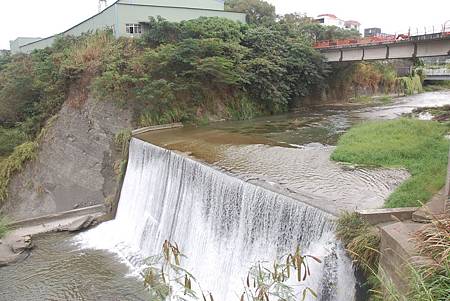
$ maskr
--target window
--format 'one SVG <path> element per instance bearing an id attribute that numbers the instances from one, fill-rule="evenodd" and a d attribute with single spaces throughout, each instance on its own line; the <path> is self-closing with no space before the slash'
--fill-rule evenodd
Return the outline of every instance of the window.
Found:
<path id="1" fill-rule="evenodd" d="M 142 29 L 140 24 L 126 24 L 126 32 L 130 34 L 140 34 L 142 33 Z"/>

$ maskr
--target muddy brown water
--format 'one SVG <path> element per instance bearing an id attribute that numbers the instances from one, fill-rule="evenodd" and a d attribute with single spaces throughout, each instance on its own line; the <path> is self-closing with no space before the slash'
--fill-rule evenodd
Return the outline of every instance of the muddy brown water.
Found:
<path id="1" fill-rule="evenodd" d="M 254 182 L 287 194 L 295 195 L 298 199 L 338 216 L 344 210 L 379 208 L 383 205 L 384 201 L 409 175 L 405 170 L 399 169 L 366 168 L 342 165 L 330 160 L 330 156 L 339 137 L 353 125 L 369 120 L 392 119 L 411 112 L 414 108 L 428 106 L 441 106 L 450 103 L 450 92 L 434 92 L 399 98 L 391 105 L 359 108 L 342 106 L 326 107 L 318 107 L 308 111 L 295 111 L 288 114 L 254 119 L 249 121 L 215 123 L 205 127 L 188 127 L 140 134 L 137 138 L 192 156 L 249 181 Z"/>
<path id="2" fill-rule="evenodd" d="M 335 213 L 345 209 L 380 207 L 387 195 L 408 176 L 406 171 L 347 167 L 332 162 L 328 159 L 339 136 L 354 124 L 367 120 L 395 118 L 418 107 L 450 104 L 450 92 L 433 92 L 402 98 L 391 105 L 367 108 L 323 107 L 308 111 L 298 111 L 283 115 L 240 122 L 223 122 L 200 128 L 189 127 L 146 134 L 141 137 L 156 144 L 185 153 L 245 179 L 268 185 L 287 193 L 292 193 L 325 210 Z M 67 234 L 50 234 L 35 238 L 36 248 L 27 260 L 16 265 L 0 268 L 0 301 L 81 300 L 148 300 L 141 279 L 129 275 L 129 267 L 117 257 L 105 251 L 91 250 L 82 250 L 73 243 L 72 236 Z"/>

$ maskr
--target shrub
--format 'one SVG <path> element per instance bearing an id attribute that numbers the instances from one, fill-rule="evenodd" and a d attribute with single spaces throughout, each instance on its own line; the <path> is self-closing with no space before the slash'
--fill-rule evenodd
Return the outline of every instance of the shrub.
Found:
<path id="1" fill-rule="evenodd" d="M 131 129 L 124 129 L 120 131 L 115 135 L 115 140 L 116 149 L 121 152 L 122 158 L 126 159 L 128 155 L 129 145 L 130 141 L 132 137 L 132 133 Z"/>
<path id="2" fill-rule="evenodd" d="M 34 159 L 37 155 L 38 143 L 34 142 L 28 142 L 16 147 L 13 152 L 9 157 L 4 160 L 0 162 L 0 203 L 4 202 L 8 196 L 8 187 L 11 177 L 15 174 L 23 169 L 25 163 L 30 160 Z"/>
<path id="3" fill-rule="evenodd" d="M 361 218 L 361 216 L 357 213 L 344 212 L 337 221 L 337 226 L 336 233 L 338 238 L 342 241 L 350 256 L 359 268 L 364 272 L 366 276 L 370 276 L 373 271 L 378 271 L 380 236 L 377 230 Z"/>
<path id="4" fill-rule="evenodd" d="M 27 138 L 25 134 L 19 129 L 15 128 L 9 129 L 0 127 L 0 157 L 3 156 L 8 155 L 13 152 L 14 148 L 19 145 L 25 142 Z"/>
<path id="5" fill-rule="evenodd" d="M 414 75 L 416 76 L 408 77 L 402 77 L 398 78 L 398 82 L 399 88 L 401 93 L 403 93 L 407 95 L 412 95 L 416 93 L 419 93 L 423 91 L 422 81 L 419 75 Z"/>

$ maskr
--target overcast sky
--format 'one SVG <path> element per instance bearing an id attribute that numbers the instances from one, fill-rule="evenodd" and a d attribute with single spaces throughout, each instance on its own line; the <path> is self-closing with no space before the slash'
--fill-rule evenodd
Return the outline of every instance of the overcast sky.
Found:
<path id="1" fill-rule="evenodd" d="M 429 0 L 425 1 L 413 0 L 316 0 L 268 0 L 277 7 L 277 13 L 282 14 L 290 12 L 296 12 L 305 13 L 310 16 L 315 16 L 322 13 L 332 13 L 343 19 L 352 19 L 360 21 L 363 27 L 381 27 L 385 33 L 407 32 L 409 26 L 414 27 L 420 27 L 423 32 L 423 26 L 427 26 L 430 31 L 432 26 L 438 27 L 450 18 L 450 0 Z M 34 37 L 46 37 L 65 30 L 96 13 L 98 0 L 0 0 L 2 2 L 0 8 L 0 49 L 9 49 L 9 41 L 19 36 Z M 114 0 L 108 0 L 109 5 Z"/>

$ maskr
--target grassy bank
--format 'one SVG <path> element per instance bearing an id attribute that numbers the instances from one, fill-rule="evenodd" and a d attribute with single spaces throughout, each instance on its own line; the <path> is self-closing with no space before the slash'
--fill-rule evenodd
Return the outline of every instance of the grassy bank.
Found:
<path id="1" fill-rule="evenodd" d="M 426 86 L 425 84 L 424 86 L 424 90 L 427 92 L 441 91 L 445 91 L 450 90 L 450 81 L 433 81 L 431 82 L 427 82 Z"/>
<path id="2" fill-rule="evenodd" d="M 415 301 L 447 301 L 450 288 L 450 216 L 446 215 L 433 219 L 431 223 L 425 226 L 415 234 L 412 240 L 419 254 L 429 259 L 421 265 L 407 264 L 408 272 L 409 293 L 401 293 L 385 275 L 383 270 L 379 269 L 380 247 L 380 236 L 378 228 L 369 225 L 358 213 L 345 213 L 338 219 L 336 232 L 356 266 L 364 273 L 368 280 L 366 284 L 370 291 L 370 301 L 398 301 L 402 300 Z"/>
<path id="3" fill-rule="evenodd" d="M 397 120 L 369 122 L 354 127 L 339 140 L 338 145 L 331 158 L 336 161 L 393 168 L 406 168 L 412 176 L 402 184 L 390 195 L 385 204 L 386 207 L 398 207 L 419 206 L 421 202 L 425 202 L 444 185 L 446 174 L 449 143 L 444 137 L 447 132 L 447 127 L 437 122 L 402 118 Z"/>

